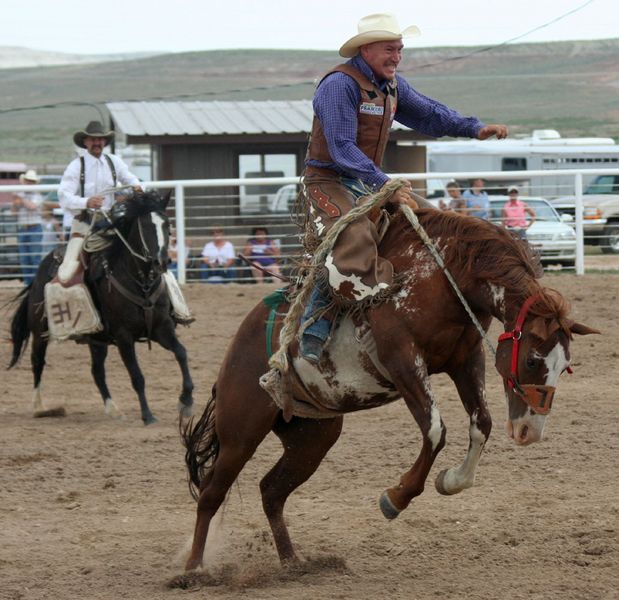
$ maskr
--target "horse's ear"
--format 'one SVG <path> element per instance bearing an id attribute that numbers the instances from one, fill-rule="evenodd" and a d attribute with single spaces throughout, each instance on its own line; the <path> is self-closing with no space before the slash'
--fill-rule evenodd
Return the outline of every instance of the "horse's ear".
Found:
<path id="1" fill-rule="evenodd" d="M 168 190 L 162 197 L 161 202 L 162 209 L 166 209 L 168 205 L 171 198 L 172 191 Z"/>
<path id="2" fill-rule="evenodd" d="M 601 331 L 573 321 L 570 321 L 568 324 L 570 331 L 574 334 L 582 335 L 595 334 L 601 334 Z"/>

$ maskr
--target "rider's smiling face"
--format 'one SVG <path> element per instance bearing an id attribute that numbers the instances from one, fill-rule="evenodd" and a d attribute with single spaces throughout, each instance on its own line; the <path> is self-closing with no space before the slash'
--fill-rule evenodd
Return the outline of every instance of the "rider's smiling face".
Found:
<path id="1" fill-rule="evenodd" d="M 378 80 L 391 80 L 395 79 L 396 71 L 398 65 L 401 60 L 402 56 L 403 43 L 398 39 L 393 41 L 384 41 L 371 43 L 360 47 L 361 56 L 370 67 Z"/>
<path id="2" fill-rule="evenodd" d="M 97 158 L 101 156 L 104 147 L 106 143 L 105 138 L 99 137 L 95 137 L 87 136 L 84 140 L 84 144 L 88 152 L 93 156 Z"/>

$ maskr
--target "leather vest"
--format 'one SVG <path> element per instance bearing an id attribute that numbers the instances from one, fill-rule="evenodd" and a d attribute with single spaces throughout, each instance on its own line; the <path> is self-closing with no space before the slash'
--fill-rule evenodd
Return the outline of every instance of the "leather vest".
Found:
<path id="1" fill-rule="evenodd" d="M 381 165 L 387 144 L 392 122 L 395 115 L 397 104 L 397 81 L 388 82 L 387 87 L 388 93 L 384 93 L 376 86 L 361 72 L 350 64 L 341 64 L 330 71 L 320 80 L 335 72 L 342 72 L 354 79 L 359 87 L 361 97 L 357 112 L 358 123 L 356 144 L 360 149 L 377 167 Z M 318 118 L 314 116 L 311 134 L 307 152 L 306 158 L 327 163 L 335 163 L 329 152 L 325 136 Z"/>

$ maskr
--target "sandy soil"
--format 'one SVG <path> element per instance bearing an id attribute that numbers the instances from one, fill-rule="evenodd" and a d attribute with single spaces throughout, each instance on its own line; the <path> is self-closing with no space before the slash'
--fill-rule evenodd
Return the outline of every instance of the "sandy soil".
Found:
<path id="1" fill-rule="evenodd" d="M 549 275 L 546 282 L 572 299 L 574 318 L 603 330 L 604 335 L 580 338 L 572 345 L 574 376 L 563 376 L 542 444 L 517 449 L 503 432 L 504 407 L 498 375 L 489 367 L 488 386 L 495 427 L 479 469 L 476 487 L 454 497 L 440 497 L 429 480 L 426 490 L 396 521 L 386 522 L 376 504 L 383 489 L 394 484 L 415 458 L 421 437 L 403 403 L 346 417 L 342 436 L 314 477 L 292 496 L 286 508 L 291 534 L 300 554 L 309 559 L 305 567 L 292 572 L 280 568 L 259 499 L 257 483 L 279 456 L 279 442 L 271 435 L 243 471 L 207 548 L 208 577 L 180 580 L 186 589 L 168 586 L 182 571 L 184 552 L 193 527 L 195 506 L 188 493 L 175 410 L 181 379 L 172 356 L 160 348 L 139 347 L 151 405 L 160 422 L 145 429 L 127 374 L 113 349 L 107 362 L 110 387 L 125 416 L 119 420 L 106 417 L 90 375 L 86 348 L 69 343 L 50 348 L 44 388 L 46 403 L 66 402 L 67 417 L 35 420 L 31 416 L 31 378 L 28 360 L 3 375 L 0 398 L 0 599 L 48 599 L 271 598 L 416 598 L 611 600 L 619 597 L 619 542 L 617 463 L 619 443 L 617 402 L 619 341 L 619 276 Z M 180 334 L 190 353 L 198 411 L 203 409 L 221 357 L 242 316 L 267 292 L 265 286 L 190 286 L 186 295 L 199 320 Z M 448 430 L 448 445 L 438 459 L 430 477 L 462 460 L 467 444 L 467 420 L 451 383 L 439 376 L 433 381 Z M 2 340 L 0 364 L 7 364 L 11 345 Z M 2 330 L 6 332 L 8 313 L 2 313 Z M 12 293 L 2 289 L 0 304 Z"/>

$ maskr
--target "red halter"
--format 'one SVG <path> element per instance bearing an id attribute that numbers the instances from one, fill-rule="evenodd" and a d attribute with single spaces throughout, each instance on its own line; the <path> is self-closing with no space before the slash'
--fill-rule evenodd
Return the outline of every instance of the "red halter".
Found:
<path id="1" fill-rule="evenodd" d="M 537 413 L 545 415 L 549 413 L 552 405 L 555 387 L 542 385 L 528 384 L 520 384 L 517 377 L 519 349 L 519 346 L 522 335 L 522 329 L 528 313 L 532 305 L 539 297 L 539 295 L 533 295 L 526 299 L 519 312 L 513 330 L 505 332 L 499 335 L 498 342 L 512 340 L 511 366 L 509 376 L 507 377 L 501 373 L 508 386 L 528 405 Z M 572 370 L 568 367 L 567 371 L 571 374 Z"/>

